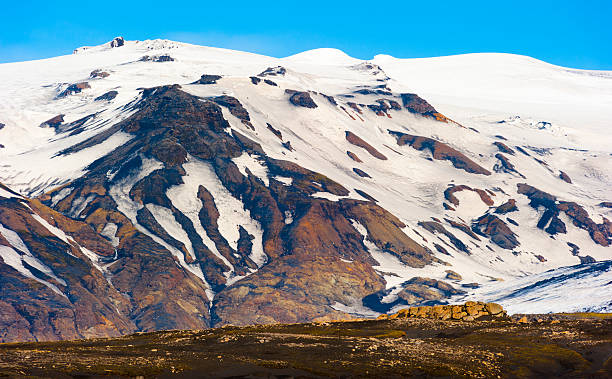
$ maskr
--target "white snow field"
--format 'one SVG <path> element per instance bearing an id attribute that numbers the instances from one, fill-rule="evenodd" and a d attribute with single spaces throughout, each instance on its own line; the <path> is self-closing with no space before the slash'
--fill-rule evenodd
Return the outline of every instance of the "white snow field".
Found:
<path id="1" fill-rule="evenodd" d="M 527 183 L 556 197 L 582 205 L 596 223 L 612 218 L 612 209 L 597 205 L 612 200 L 612 71 L 586 71 L 555 66 L 529 57 L 507 54 L 476 54 L 420 59 L 400 59 L 381 54 L 368 61 L 355 59 L 336 49 L 316 49 L 281 59 L 249 53 L 162 40 L 128 41 L 118 49 L 106 45 L 78 49 L 74 54 L 30 62 L 0 64 L 0 136 L 0 182 L 24 195 L 36 196 L 81 176 L 91 163 L 134 137 L 121 131 L 97 145 L 69 155 L 56 155 L 62 150 L 95 135 L 131 115 L 123 106 L 139 98 L 142 88 L 179 83 L 186 92 L 202 97 L 225 95 L 236 97 L 250 114 L 253 131 L 223 108 L 231 128 L 259 143 L 269 157 L 288 160 L 332 178 L 351 191 L 347 197 L 364 200 L 354 189 L 366 192 L 407 225 L 405 233 L 434 252 L 434 243 L 444 245 L 451 255 L 435 254 L 450 265 L 435 264 L 419 269 L 410 268 L 376 250 L 363 232 L 365 241 L 381 272 L 397 274 L 388 278 L 389 289 L 416 275 L 443 280 L 449 268 L 463 276 L 455 285 L 477 282 L 482 286 L 466 296 L 497 300 L 512 312 L 543 312 L 588 309 L 610 310 L 612 291 L 609 266 L 605 272 L 568 275 L 582 270 L 579 257 L 571 254 L 567 241 L 581 246 L 580 252 L 599 261 L 612 261 L 612 248 L 595 244 L 589 235 L 561 214 L 568 231 L 553 238 L 535 226 L 543 211 L 532 209 L 527 198 L 517 193 L 517 183 Z M 445 223 L 445 227 L 469 247 L 470 254 L 455 251 L 446 236 L 432 234 L 416 226 L 419 221 L 445 218 L 468 223 L 491 209 L 472 191 L 457 192 L 459 203 L 455 212 L 443 209 L 444 192 L 450 183 L 491 190 L 494 207 L 515 198 L 520 211 L 508 214 L 518 225 L 508 224 L 521 243 L 515 250 L 503 249 L 484 237 L 478 241 Z M 169 189 L 168 197 L 194 221 L 200 208 L 196 190 L 201 183 L 214 194 L 220 214 L 220 231 L 234 248 L 238 237 L 237 223 L 245 226 L 255 237 L 252 259 L 260 266 L 267 261 L 261 244 L 262 229 L 238 199 L 233 198 L 207 164 L 190 157 L 185 184 Z M 440 112 L 466 128 L 416 116 L 406 111 L 390 111 L 390 117 L 380 117 L 365 106 L 359 114 L 345 103 L 374 104 L 376 97 L 354 93 L 357 89 L 385 84 L 395 93 L 417 93 Z M 493 173 L 489 176 L 472 174 L 456 169 L 446 160 L 432 160 L 429 152 L 398 145 L 390 130 L 434 138 L 448 144 Z M 126 179 L 124 185 L 111 189 L 111 194 L 127 217 L 138 226 L 135 216 L 138 207 L 126 196 L 135 181 L 160 166 L 157 162 L 148 162 L 147 171 Z M 492 142 L 523 147 L 529 154 L 508 155 L 519 174 L 494 171 L 497 149 Z M 171 235 L 193 251 L 184 230 L 170 218 L 168 209 L 153 206 L 150 210 Z M 61 113 L 65 124 L 95 113 L 79 134 L 59 133 L 42 123 Z M 265 164 L 246 154 L 233 160 L 244 174 L 247 169 L 269 186 L 270 174 Z M 299 108 L 290 104 L 285 89 L 312 91 L 316 109 Z M 278 86 L 251 83 L 250 77 L 277 65 L 287 69 L 286 75 L 269 76 Z M 345 139 L 346 130 L 358 135 L 389 159 L 381 161 Z M 87 81 L 91 87 L 75 95 L 57 98 L 69 84 Z M 178 257 L 180 264 L 205 282 L 202 272 L 184 261 L 178 250 L 163 244 Z M 214 85 L 191 84 L 203 74 L 223 75 Z M 143 56 L 171 55 L 173 62 L 139 61 Z M 282 132 L 283 141 L 291 141 L 292 152 L 266 127 L 267 123 Z M 219 254 L 203 229 L 196 225 L 197 231 L 212 252 Z M 119 92 L 111 101 L 94 99 L 111 90 Z M 106 78 L 89 78 L 94 69 L 110 73 Z M 5 249 L 4 255 L 17 265 L 16 252 Z M 571 176 L 572 184 L 559 180 L 560 170 Z M 337 201 L 338 197 L 322 191 L 314 195 Z M 529 287 L 560 273 L 559 280 Z M 356 166 L 372 177 L 362 178 L 352 170 Z M 356 163 L 346 153 L 353 152 L 364 162 Z M 114 238 L 115 231 L 109 223 L 104 232 Z M 323 95 L 333 96 L 340 104 L 333 105 Z M 290 179 L 275 177 L 290 186 Z M 608 297 L 599 302 L 590 301 L 600 296 Z M 78 217 L 84 205 L 71 215 Z"/>

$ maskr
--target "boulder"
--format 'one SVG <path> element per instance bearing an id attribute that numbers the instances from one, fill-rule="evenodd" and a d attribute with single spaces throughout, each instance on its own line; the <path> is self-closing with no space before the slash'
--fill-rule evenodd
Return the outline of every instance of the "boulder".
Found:
<path id="1" fill-rule="evenodd" d="M 94 99 L 96 101 L 110 101 L 114 99 L 118 94 L 118 92 L 113 90 L 105 93 L 99 96 Z"/>
<path id="2" fill-rule="evenodd" d="M 192 83 L 193 84 L 205 84 L 203 85 L 212 84 L 216 84 L 217 80 L 221 79 L 223 77 L 219 75 L 217 75 L 203 74 L 199 79 Z"/>
<path id="3" fill-rule="evenodd" d="M 115 37 L 110 43 L 110 47 L 113 48 L 124 46 L 125 42 L 123 37 L 119 36 L 120 37 Z"/>

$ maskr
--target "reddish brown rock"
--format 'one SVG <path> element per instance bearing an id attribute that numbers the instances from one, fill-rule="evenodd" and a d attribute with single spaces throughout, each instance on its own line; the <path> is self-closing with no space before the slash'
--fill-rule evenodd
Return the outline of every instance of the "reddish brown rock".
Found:
<path id="1" fill-rule="evenodd" d="M 354 153 L 350 151 L 347 151 L 347 155 L 354 161 L 360 163 L 362 163 L 362 159 L 361 161 L 358 156 Z"/>
<path id="2" fill-rule="evenodd" d="M 51 127 L 56 128 L 64 122 L 64 115 L 60 114 L 44 122 L 39 126 L 44 127 Z"/>
<path id="3" fill-rule="evenodd" d="M 350 131 L 346 131 L 345 134 L 346 140 L 350 143 L 356 146 L 360 147 L 364 149 L 369 153 L 376 158 L 383 160 L 387 160 L 387 157 L 385 156 L 369 144 L 359 137 Z"/>
<path id="4" fill-rule="evenodd" d="M 271 131 L 274 135 L 282 141 L 282 135 L 281 131 L 273 127 L 271 124 L 267 123 L 267 129 Z"/>
<path id="5" fill-rule="evenodd" d="M 445 200 L 446 199 L 454 205 L 457 206 L 459 205 L 459 200 L 454 194 L 460 191 L 467 190 L 475 192 L 479 195 L 481 199 L 486 205 L 491 206 L 495 203 L 493 201 L 487 192 L 481 189 L 473 188 L 466 185 L 453 185 L 449 187 L 444 191 Z"/>
<path id="6" fill-rule="evenodd" d="M 91 88 L 89 84 L 86 82 L 78 82 L 80 83 L 71 84 L 63 91 L 56 97 L 61 98 L 62 98 L 67 96 L 76 94 L 82 92 L 82 90 Z"/>
<path id="7" fill-rule="evenodd" d="M 94 99 L 96 101 L 112 101 L 118 94 L 118 92 L 113 90 L 105 93 L 99 96 Z"/>
<path id="8" fill-rule="evenodd" d="M 512 155 L 515 155 L 515 153 L 513 150 L 503 143 L 498 141 L 497 141 L 493 143 L 499 150 L 500 152 L 505 153 Z"/>
<path id="9" fill-rule="evenodd" d="M 460 152 L 445 144 L 431 138 L 424 137 L 406 134 L 399 132 L 389 131 L 397 140 L 398 146 L 409 145 L 415 149 L 421 151 L 426 149 L 430 151 L 434 159 L 439 160 L 448 160 L 457 168 L 475 174 L 490 175 L 491 173 L 476 163 Z"/>
<path id="10" fill-rule="evenodd" d="M 242 123 L 249 127 L 250 129 L 255 130 L 251 122 L 250 116 L 247 110 L 243 106 L 236 98 L 227 95 L 223 95 L 212 98 L 212 101 L 224 107 L 228 108 L 229 112 L 242 121 Z"/>
<path id="11" fill-rule="evenodd" d="M 565 172 L 561 171 L 560 170 L 559 178 L 566 182 L 567 183 L 572 184 L 572 181 L 570 177 Z"/>

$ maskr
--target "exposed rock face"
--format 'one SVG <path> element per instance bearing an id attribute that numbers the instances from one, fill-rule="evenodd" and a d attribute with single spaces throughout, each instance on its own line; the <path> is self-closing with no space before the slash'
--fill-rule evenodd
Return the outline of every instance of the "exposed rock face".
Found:
<path id="1" fill-rule="evenodd" d="M 210 84 L 216 84 L 217 80 L 221 79 L 223 77 L 219 75 L 215 75 L 203 74 L 199 79 L 192 83 L 193 84 L 205 84 L 203 85 Z"/>
<path id="2" fill-rule="evenodd" d="M 113 90 L 105 93 L 95 98 L 95 101 L 111 101 L 118 95 L 118 91 Z"/>
<path id="3" fill-rule="evenodd" d="M 146 62 L 148 61 L 155 62 L 171 62 L 176 60 L 172 57 L 168 55 L 164 55 L 150 56 L 146 55 L 142 57 L 141 56 L 140 61 Z"/>
<path id="4" fill-rule="evenodd" d="M 397 140 L 398 146 L 409 145 L 415 149 L 421 151 L 427 149 L 432 153 L 432 157 L 437 160 L 448 160 L 457 168 L 474 174 L 491 175 L 490 171 L 487 170 L 470 159 L 462 153 L 439 141 L 426 137 L 411 135 L 399 132 L 389 131 Z"/>
<path id="5" fill-rule="evenodd" d="M 39 126 L 44 127 L 49 127 L 56 128 L 64 122 L 64 115 L 60 114 L 44 122 Z"/>
<path id="6" fill-rule="evenodd" d="M 273 67 L 269 67 L 265 70 L 256 76 L 264 77 L 265 76 L 283 76 L 286 74 L 286 70 L 284 67 L 280 66 L 277 66 Z"/>
<path id="7" fill-rule="evenodd" d="M 500 214 L 504 214 L 512 212 L 518 211 L 518 207 L 516 205 L 516 200 L 514 199 L 509 199 L 509 200 L 495 209 L 494 213 Z"/>
<path id="8" fill-rule="evenodd" d="M 356 162 L 361 163 L 363 163 L 356 154 L 350 151 L 347 151 L 347 155 L 353 160 Z"/>
<path id="9" fill-rule="evenodd" d="M 404 107 L 411 112 L 423 115 L 433 115 L 434 113 L 438 113 L 434 107 L 430 105 L 427 101 L 423 99 L 416 94 L 410 93 L 401 94 L 401 97 Z"/>
<path id="10" fill-rule="evenodd" d="M 527 196 L 530 200 L 530 204 L 535 210 L 543 206 L 546 210 L 538 222 L 538 227 L 548 232 L 549 234 L 562 233 L 566 233 L 566 228 L 564 224 L 558 217 L 560 212 L 564 212 L 572 221 L 574 225 L 587 231 L 593 240 L 597 243 L 603 246 L 609 246 L 612 242 L 612 223 L 604 217 L 601 224 L 595 223 L 589 216 L 585 209 L 574 202 L 560 201 L 554 196 L 540 190 L 525 183 L 517 183 L 518 193 Z"/>
<path id="11" fill-rule="evenodd" d="M 353 168 L 353 171 L 358 175 L 361 177 L 367 178 L 371 178 L 371 176 L 364 171 L 358 168 Z"/>
<path id="12" fill-rule="evenodd" d="M 110 47 L 113 48 L 120 47 L 124 45 L 125 43 L 124 38 L 122 37 L 115 37 L 110 43 Z"/>
<path id="13" fill-rule="evenodd" d="M 456 280 L 458 281 L 462 280 L 462 276 L 454 271 L 452 270 L 446 270 L 446 278 L 450 280 Z"/>
<path id="14" fill-rule="evenodd" d="M 345 131 L 345 137 L 348 142 L 356 146 L 360 147 L 364 149 L 374 157 L 383 160 L 387 160 L 387 157 L 381 153 L 365 141 L 350 131 Z"/>
<path id="15" fill-rule="evenodd" d="M 507 314 L 499 304 L 468 301 L 464 304 L 460 305 L 441 305 L 414 307 L 403 309 L 392 315 L 384 315 L 379 318 L 384 319 L 420 318 L 427 318 L 452 321 L 454 320 L 469 321 L 473 321 L 478 319 L 495 318 L 507 318 Z"/>
<path id="16" fill-rule="evenodd" d="M 559 178 L 566 182 L 567 183 L 572 184 L 572 181 L 570 177 L 565 172 L 561 171 L 560 170 Z"/>
<path id="17" fill-rule="evenodd" d="M 257 77 L 253 76 L 250 77 L 251 82 L 255 85 L 259 84 L 261 81 L 261 79 Z"/>
<path id="18" fill-rule="evenodd" d="M 499 150 L 500 152 L 512 155 L 516 155 L 515 154 L 514 150 L 513 150 L 503 143 L 498 141 L 497 141 L 493 143 Z"/>
<path id="19" fill-rule="evenodd" d="M 290 101 L 293 105 L 302 107 L 311 108 L 317 108 L 317 104 L 313 100 L 308 92 L 302 92 L 298 91 L 286 90 L 285 92 L 290 94 Z"/>
<path id="20" fill-rule="evenodd" d="M 73 84 L 70 85 L 56 97 L 61 98 L 72 95 L 82 92 L 82 90 L 91 88 L 89 84 L 86 82 L 81 82 Z"/>
<path id="21" fill-rule="evenodd" d="M 510 161 L 507 157 L 500 153 L 498 153 L 494 156 L 499 160 L 499 163 L 494 167 L 495 171 L 500 172 L 514 173 L 518 175 L 523 178 L 526 178 L 516 170 L 515 167 Z"/>
<path id="22" fill-rule="evenodd" d="M 277 87 L 279 85 L 273 81 L 269 79 L 264 79 L 264 83 L 265 83 L 271 86 Z"/>
<path id="23" fill-rule="evenodd" d="M 491 214 L 486 214 L 476 220 L 472 225 L 472 229 L 477 233 L 490 238 L 494 243 L 503 248 L 511 250 L 519 245 L 519 242 L 514 232 L 499 218 Z"/>
<path id="24" fill-rule="evenodd" d="M 90 78 L 92 79 L 101 78 L 105 78 L 109 76 L 110 74 L 107 72 L 100 69 L 96 69 L 90 73 Z"/>
<path id="25" fill-rule="evenodd" d="M 483 202 L 488 206 L 492 206 L 494 203 L 493 201 L 487 192 L 481 189 L 476 188 L 472 188 L 466 185 L 452 185 L 444 191 L 444 197 L 455 206 L 459 206 L 459 200 L 454 194 L 460 191 L 467 190 L 472 191 L 478 194 Z"/>
<path id="26" fill-rule="evenodd" d="M 248 112 L 236 98 L 227 95 L 223 95 L 212 98 L 213 101 L 218 104 L 225 107 L 229 110 L 231 114 L 240 119 L 243 123 L 249 127 L 254 130 L 250 117 Z"/>
<path id="27" fill-rule="evenodd" d="M 282 133 L 281 131 L 273 127 L 271 124 L 267 123 L 267 129 L 271 131 L 274 135 L 282 141 L 283 140 Z"/>
<path id="28" fill-rule="evenodd" d="M 438 234 L 436 233 L 442 234 L 449 238 L 450 242 L 460 251 L 470 254 L 469 248 L 459 239 L 445 228 L 440 222 L 434 221 L 422 221 L 418 223 L 418 225 L 433 234 Z"/>

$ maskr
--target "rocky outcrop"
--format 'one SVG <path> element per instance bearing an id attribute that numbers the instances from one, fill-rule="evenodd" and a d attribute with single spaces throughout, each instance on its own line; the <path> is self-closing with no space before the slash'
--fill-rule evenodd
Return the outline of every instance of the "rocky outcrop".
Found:
<path id="1" fill-rule="evenodd" d="M 505 249 L 511 250 L 520 245 L 519 242 L 514 232 L 500 219 L 494 215 L 490 214 L 485 214 L 476 220 L 472 225 L 472 230 L 481 235 L 490 238 L 492 242 Z"/>
<path id="2" fill-rule="evenodd" d="M 508 201 L 499 206 L 495 209 L 494 213 L 499 214 L 504 214 L 512 212 L 518 211 L 518 207 L 516 205 L 516 200 L 514 199 L 509 199 Z"/>
<path id="3" fill-rule="evenodd" d="M 347 155 L 354 161 L 359 163 L 363 163 L 363 161 L 354 153 L 350 151 L 347 151 Z"/>
<path id="4" fill-rule="evenodd" d="M 497 141 L 493 143 L 499 150 L 500 152 L 512 155 L 515 155 L 515 152 L 509 147 L 503 143 L 498 141 Z"/>
<path id="5" fill-rule="evenodd" d="M 454 167 L 470 173 L 486 175 L 491 175 L 491 172 L 482 167 L 470 159 L 462 153 L 447 145 L 431 138 L 406 134 L 401 132 L 389 131 L 397 140 L 397 144 L 401 146 L 408 145 L 419 151 L 428 150 L 431 152 L 433 159 L 440 160 L 447 160 L 451 162 Z"/>
<path id="6" fill-rule="evenodd" d="M 95 69 L 97 70 L 93 70 L 90 74 L 90 78 L 93 79 L 100 78 L 105 78 L 111 75 L 107 72 L 100 69 Z"/>
<path id="7" fill-rule="evenodd" d="M 353 168 L 353 171 L 358 175 L 361 177 L 367 178 L 371 178 L 371 176 L 364 171 L 358 168 Z"/>
<path id="8" fill-rule="evenodd" d="M 560 170 L 559 178 L 566 182 L 567 183 L 572 184 L 572 181 L 570 177 L 565 172 L 561 171 Z"/>
<path id="9" fill-rule="evenodd" d="M 111 101 L 118 95 L 118 91 L 112 90 L 113 91 L 109 91 L 95 98 L 95 101 Z"/>
<path id="10" fill-rule="evenodd" d="M 422 221 L 417 224 L 432 234 L 441 234 L 446 236 L 455 247 L 460 251 L 470 254 L 469 248 L 459 239 L 445 228 L 440 222 L 434 221 Z"/>
<path id="11" fill-rule="evenodd" d="M 114 48 L 124 46 L 125 42 L 123 37 L 119 36 L 120 37 L 116 37 L 109 43 L 111 48 Z"/>
<path id="12" fill-rule="evenodd" d="M 61 98 L 62 98 L 82 92 L 82 90 L 91 88 L 89 84 L 86 82 L 81 82 L 77 83 L 71 84 L 56 97 Z"/>
<path id="13" fill-rule="evenodd" d="M 203 74 L 199 79 L 192 83 L 193 84 L 201 84 L 205 85 L 210 84 L 216 84 L 218 79 L 219 80 L 223 77 L 219 75 L 215 75 Z"/>
<path id="14" fill-rule="evenodd" d="M 543 207 L 545 211 L 538 222 L 538 228 L 543 229 L 550 234 L 561 233 L 565 233 L 566 229 L 564 223 L 558 218 L 559 212 L 564 212 L 570 219 L 574 225 L 587 231 L 594 242 L 603 246 L 609 246 L 612 242 L 612 224 L 607 218 L 602 217 L 603 220 L 601 224 L 595 223 L 589 216 L 587 211 L 581 206 L 574 202 L 560 201 L 554 196 L 538 189 L 525 183 L 519 183 L 517 186 L 518 193 L 527 196 L 530 200 L 530 206 L 536 209 Z"/>
<path id="15" fill-rule="evenodd" d="M 522 174 L 517 171 L 514 166 L 507 157 L 500 153 L 496 153 L 495 156 L 498 160 L 498 164 L 495 165 L 494 169 L 496 172 L 500 172 L 513 173 L 523 178 L 525 178 Z"/>
<path id="16" fill-rule="evenodd" d="M 260 83 L 261 81 L 261 79 L 257 77 L 253 76 L 251 76 L 250 79 L 252 83 L 252 84 L 256 85 Z"/>
<path id="17" fill-rule="evenodd" d="M 400 290 L 394 289 L 388 289 L 377 292 L 366 297 L 363 300 L 364 305 L 379 312 L 386 312 L 391 309 L 403 305 L 435 304 L 456 295 L 465 294 L 465 291 L 456 288 L 445 282 L 433 279 L 420 277 L 414 277 L 398 286 Z M 393 301 L 388 300 L 389 296 L 395 297 Z M 391 295 L 392 291 L 397 293 L 395 295 Z"/>
<path id="18" fill-rule="evenodd" d="M 488 206 L 492 206 L 494 203 L 493 201 L 487 192 L 481 189 L 475 188 L 470 187 L 466 185 L 452 185 L 444 191 L 444 198 L 457 207 L 459 204 L 459 200 L 454 194 L 457 192 L 467 190 L 472 191 L 478 194 L 483 202 Z"/>
<path id="19" fill-rule="evenodd" d="M 285 68 L 281 66 L 276 66 L 274 67 L 269 67 L 265 70 L 256 76 L 262 77 L 269 76 L 284 76 L 287 72 Z"/>
<path id="20" fill-rule="evenodd" d="M 381 153 L 361 138 L 356 135 L 350 131 L 345 131 L 345 137 L 348 142 L 354 145 L 362 148 L 366 150 L 372 156 L 381 160 L 387 160 L 387 157 Z"/>
<path id="21" fill-rule="evenodd" d="M 242 121 L 242 123 L 254 131 L 254 128 L 251 122 L 250 116 L 247 110 L 243 106 L 236 98 L 225 95 L 214 97 L 211 100 L 220 105 L 227 108 L 230 112 L 233 115 Z"/>
<path id="22" fill-rule="evenodd" d="M 176 60 L 172 57 L 164 54 L 165 55 L 160 55 L 152 56 L 146 55 L 140 58 L 139 60 L 143 62 L 171 62 Z"/>
<path id="23" fill-rule="evenodd" d="M 64 121 L 64 115 L 60 114 L 44 122 L 39 126 L 42 127 L 49 127 L 56 128 L 61 125 Z"/>
<path id="24" fill-rule="evenodd" d="M 277 87 L 278 85 L 277 83 L 269 79 L 264 79 L 264 83 L 269 85 L 272 86 Z"/>
<path id="25" fill-rule="evenodd" d="M 469 321 L 482 320 L 494 318 L 508 318 L 507 313 L 500 304 L 469 301 L 461 305 L 442 305 L 413 307 L 399 310 L 397 313 L 390 315 L 382 315 L 378 319 L 394 319 L 417 318 L 426 318 L 451 321 Z"/>
<path id="26" fill-rule="evenodd" d="M 289 100 L 293 105 L 301 107 L 310 108 L 317 108 L 317 104 L 313 100 L 308 92 L 304 92 L 289 90 L 285 90 L 286 93 L 290 94 Z"/>

